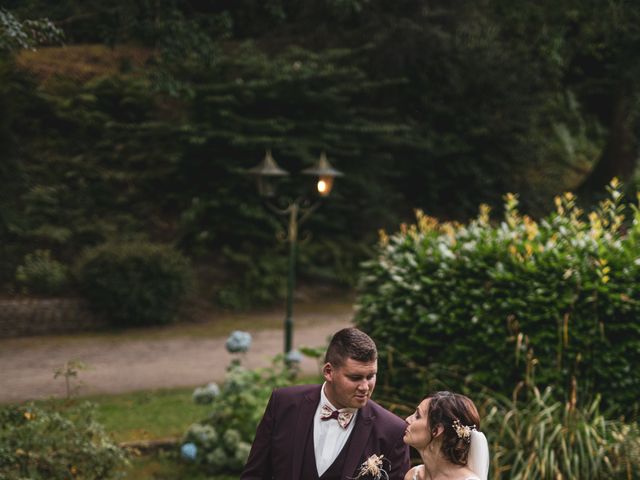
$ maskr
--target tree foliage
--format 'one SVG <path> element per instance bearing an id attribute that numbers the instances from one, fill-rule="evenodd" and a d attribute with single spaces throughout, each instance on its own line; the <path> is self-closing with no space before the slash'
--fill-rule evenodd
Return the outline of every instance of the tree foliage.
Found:
<path id="1" fill-rule="evenodd" d="M 21 49 L 33 48 L 35 45 L 56 43 L 60 41 L 64 33 L 47 18 L 34 20 L 30 19 L 22 21 L 18 20 L 12 13 L 4 9 L 0 9 L 0 54 L 6 54 Z"/>
<path id="2" fill-rule="evenodd" d="M 638 12 L 630 2 L 521 2 L 486 0 L 479 2 L 348 0 L 201 2 L 175 0 L 94 2 L 29 0 L 5 3 L 14 18 L 47 17 L 64 30 L 69 42 L 141 45 L 146 51 L 144 62 L 122 59 L 107 76 L 77 79 L 54 74 L 38 84 L 24 74 L 26 63 L 3 63 L 0 101 L 5 109 L 0 124 L 3 183 L 12 184 L 0 207 L 4 223 L 3 244 L 13 259 L 2 278 L 12 278 L 16 263 L 27 253 L 42 247 L 64 262 L 78 250 L 125 234 L 174 241 L 192 255 L 221 259 L 227 271 L 239 272 L 242 281 L 279 270 L 273 264 L 252 272 L 240 258 L 272 255 L 281 251 L 273 237 L 280 225 L 257 201 L 252 184 L 239 173 L 256 163 L 270 147 L 278 162 L 294 173 L 312 164 L 323 149 L 344 175 L 328 203 L 305 225 L 315 240 L 301 249 L 303 271 L 325 272 L 342 268 L 341 279 L 353 279 L 354 266 L 365 254 L 374 232 L 408 218 L 415 206 L 438 217 L 466 219 L 484 202 L 499 208 L 505 191 L 518 191 L 523 210 L 542 216 L 552 205 L 553 194 L 581 186 L 596 193 L 614 172 L 628 178 L 635 166 L 637 124 Z M 289 182 L 281 192 L 297 197 L 306 187 Z"/>

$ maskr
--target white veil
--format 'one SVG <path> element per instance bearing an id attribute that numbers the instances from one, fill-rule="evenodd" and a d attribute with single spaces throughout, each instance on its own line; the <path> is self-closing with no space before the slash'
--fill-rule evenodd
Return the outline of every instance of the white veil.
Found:
<path id="1" fill-rule="evenodd" d="M 489 467 L 489 452 L 488 443 L 484 434 L 475 430 L 471 430 L 471 439 L 469 452 L 467 466 L 480 480 L 487 480 Z"/>

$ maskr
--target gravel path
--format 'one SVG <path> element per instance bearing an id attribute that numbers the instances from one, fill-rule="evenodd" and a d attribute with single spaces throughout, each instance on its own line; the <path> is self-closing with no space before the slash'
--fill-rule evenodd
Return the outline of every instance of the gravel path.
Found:
<path id="1" fill-rule="evenodd" d="M 71 359 L 83 361 L 89 368 L 80 372 L 78 394 L 85 395 L 201 385 L 211 381 L 221 381 L 232 357 L 223 346 L 227 337 L 209 336 L 188 330 L 182 333 L 173 327 L 169 335 L 152 335 L 148 338 L 141 337 L 140 332 L 134 335 L 119 334 L 50 336 L 0 339 L 0 403 L 15 402 L 65 395 L 64 379 L 53 379 L 53 372 Z M 326 312 L 319 306 L 316 313 L 306 312 L 296 315 L 293 346 L 323 346 L 331 332 L 350 325 L 353 314 L 352 305 L 345 303 Z M 253 335 L 252 347 L 242 362 L 249 367 L 268 366 L 273 356 L 283 350 L 283 332 L 281 328 L 254 330 L 244 328 Z M 301 365 L 303 372 L 310 374 L 318 372 L 316 360 L 305 358 Z M 270 315 L 281 317 L 281 312 Z M 276 324 L 272 318 L 270 324 Z"/>

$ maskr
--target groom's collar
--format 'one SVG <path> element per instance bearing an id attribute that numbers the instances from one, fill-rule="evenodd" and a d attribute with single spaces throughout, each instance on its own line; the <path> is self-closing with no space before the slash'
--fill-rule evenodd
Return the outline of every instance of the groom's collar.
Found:
<path id="1" fill-rule="evenodd" d="M 341 412 L 349 412 L 354 413 L 358 412 L 359 409 L 355 408 L 337 408 L 328 398 L 325 392 L 326 385 L 326 381 L 322 386 L 321 388 L 320 395 L 320 404 L 326 404 L 331 407 L 332 410 L 338 410 Z"/>
<path id="2" fill-rule="evenodd" d="M 306 400 L 310 402 L 314 402 L 316 407 L 321 400 L 323 385 L 316 385 L 312 390 L 308 391 L 305 395 Z M 372 401 L 373 400 L 369 399 L 366 405 L 358 410 L 358 417 L 361 419 L 372 419 L 376 416 L 373 409 L 372 405 Z"/>

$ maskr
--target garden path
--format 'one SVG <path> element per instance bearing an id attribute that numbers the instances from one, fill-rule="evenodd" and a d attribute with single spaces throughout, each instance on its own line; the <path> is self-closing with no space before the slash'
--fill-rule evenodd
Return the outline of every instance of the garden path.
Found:
<path id="1" fill-rule="evenodd" d="M 244 356 L 243 363 L 249 367 L 268 366 L 272 357 L 283 350 L 282 310 L 252 314 L 212 316 L 196 323 L 118 332 L 29 337 L 10 339 L 0 339 L 0 403 L 16 402 L 65 395 L 64 378 L 54 379 L 54 371 L 70 360 L 79 360 L 88 366 L 72 382 L 80 395 L 120 393 L 139 390 L 197 386 L 212 381 L 221 381 L 232 356 L 226 350 L 224 344 L 231 329 L 249 330 L 253 338 L 251 349 Z M 307 346 L 313 347 L 325 345 L 328 337 L 332 332 L 351 324 L 353 313 L 352 301 L 344 300 L 332 300 L 326 303 L 297 306 L 294 310 L 295 323 L 293 341 L 294 347 Z M 305 358 L 300 365 L 305 375 L 319 372 L 316 360 Z"/>

